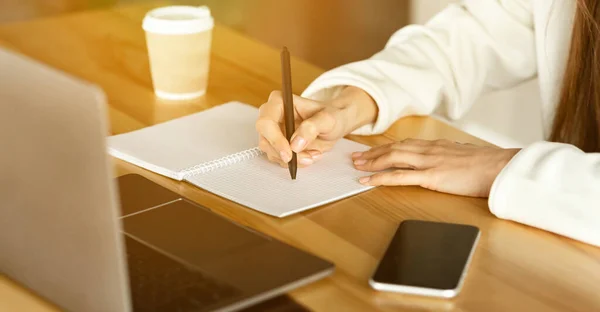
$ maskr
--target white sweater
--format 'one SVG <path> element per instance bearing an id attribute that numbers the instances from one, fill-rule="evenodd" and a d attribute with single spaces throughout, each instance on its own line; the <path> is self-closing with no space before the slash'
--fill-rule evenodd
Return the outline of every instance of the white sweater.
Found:
<path id="1" fill-rule="evenodd" d="M 536 77 L 539 81 L 542 102 L 541 113 L 544 134 L 548 136 L 561 85 L 562 77 L 568 55 L 571 31 L 575 9 L 575 0 L 467 0 L 445 9 L 423 26 L 413 25 L 402 28 L 391 37 L 383 50 L 368 59 L 348 64 L 331 70 L 316 79 L 301 95 L 320 101 L 335 96 L 342 86 L 350 85 L 362 88 L 374 98 L 380 110 L 375 124 L 363 126 L 352 133 L 366 135 L 382 133 L 399 118 L 409 115 L 439 114 L 451 119 L 459 119 L 467 113 L 477 98 L 488 91 L 509 88 Z M 533 226 L 591 244 L 600 246 L 600 153 L 585 153 L 573 146 L 543 141 L 524 147 L 502 171 L 494 182 L 489 199 L 490 211 L 498 217 Z"/>

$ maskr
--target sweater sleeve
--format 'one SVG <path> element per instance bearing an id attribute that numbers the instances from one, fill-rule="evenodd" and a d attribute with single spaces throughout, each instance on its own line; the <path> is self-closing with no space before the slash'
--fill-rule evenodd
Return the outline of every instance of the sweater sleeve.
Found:
<path id="1" fill-rule="evenodd" d="M 449 6 L 423 25 L 411 25 L 398 30 L 388 41 L 384 49 L 367 59 L 340 66 L 324 73 L 309 85 L 302 96 L 322 101 L 336 96 L 344 86 L 354 86 L 365 90 L 379 106 L 378 115 L 374 124 L 369 124 L 357 129 L 352 133 L 365 135 L 382 133 L 395 121 L 403 116 L 437 114 L 453 119 L 458 119 L 466 113 L 478 97 L 486 91 L 509 88 L 534 77 L 537 72 L 535 57 L 535 45 L 531 4 L 529 0 L 467 0 Z"/>
<path id="2" fill-rule="evenodd" d="M 520 151 L 499 174 L 492 187 L 489 200 L 489 206 L 492 213 L 500 218 L 514 221 L 545 230 L 593 245 L 600 246 L 600 153 L 585 153 L 571 145 L 546 142 L 538 142 Z"/>

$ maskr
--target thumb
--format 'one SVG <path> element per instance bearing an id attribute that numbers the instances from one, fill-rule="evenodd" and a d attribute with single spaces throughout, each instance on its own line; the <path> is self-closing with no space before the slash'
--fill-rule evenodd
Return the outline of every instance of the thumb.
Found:
<path id="1" fill-rule="evenodd" d="M 292 135 L 291 146 L 292 150 L 297 153 L 302 151 L 320 135 L 329 133 L 335 128 L 336 120 L 334 115 L 330 112 L 326 110 L 322 110 L 317 112 L 312 116 L 301 123 L 296 130 L 293 136 Z"/>

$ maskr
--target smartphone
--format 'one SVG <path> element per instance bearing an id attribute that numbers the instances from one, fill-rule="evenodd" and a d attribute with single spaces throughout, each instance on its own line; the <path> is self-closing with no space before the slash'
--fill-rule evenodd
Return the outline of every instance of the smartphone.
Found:
<path id="1" fill-rule="evenodd" d="M 449 298 L 455 297 L 460 291 L 481 232 L 477 227 L 469 225 L 415 220 L 406 220 L 401 222 L 384 255 L 369 282 L 372 287 L 377 290 L 436 297 Z"/>

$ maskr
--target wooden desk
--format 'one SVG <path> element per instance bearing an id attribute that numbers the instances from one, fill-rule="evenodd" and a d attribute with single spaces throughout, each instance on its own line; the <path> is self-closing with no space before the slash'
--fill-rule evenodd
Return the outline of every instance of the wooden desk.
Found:
<path id="1" fill-rule="evenodd" d="M 488 210 L 486 200 L 454 196 L 412 187 L 382 187 L 345 200 L 282 219 L 272 218 L 228 201 L 197 188 L 165 178 L 115 159 L 116 176 L 128 173 L 138 173 L 200 203 L 229 218 L 334 262 L 337 266 L 335 274 L 326 279 L 291 292 L 289 296 L 309 309 L 319 311 L 389 311 L 396 310 L 421 311 L 596 311 L 600 310 L 600 249 L 536 229 L 495 218 Z M 152 92 L 144 36 L 140 23 L 145 12 L 153 6 L 144 5 L 111 10 L 97 11 L 0 27 L 0 44 L 19 51 L 60 69 L 98 84 L 107 92 L 110 103 L 110 119 L 113 133 L 123 133 L 207 108 L 231 100 L 237 100 L 259 106 L 272 90 L 280 87 L 279 52 L 221 26 L 215 27 L 210 82 L 207 95 L 202 99 L 186 104 L 173 105 L 156 99 Z M 379 293 L 369 288 L 367 281 L 381 257 L 399 222 L 409 218 L 473 224 L 481 228 L 482 236 L 461 294 L 452 301 Z M 481 144 L 485 143 L 430 118 L 406 118 L 395 124 L 384 136 L 352 138 L 373 145 L 407 137 L 444 138 Z M 2 276 L 0 280 L 0 311 L 55 311 L 54 307 Z M 292 63 L 294 92 L 299 94 L 322 70 L 295 58 Z"/>

